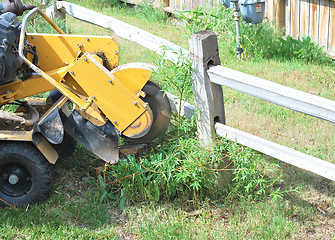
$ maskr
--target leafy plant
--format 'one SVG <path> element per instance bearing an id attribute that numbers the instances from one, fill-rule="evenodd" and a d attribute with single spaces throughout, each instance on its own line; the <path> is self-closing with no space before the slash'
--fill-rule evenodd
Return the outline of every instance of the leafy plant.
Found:
<path id="1" fill-rule="evenodd" d="M 301 38 L 295 39 L 290 36 L 285 37 L 287 38 L 279 38 L 272 47 L 270 51 L 276 57 L 281 60 L 289 60 L 298 59 L 302 60 L 307 63 L 311 63 L 321 65 L 330 65 L 335 63 L 323 52 L 323 48 L 312 42 L 311 38 L 309 36 Z"/>
<path id="2" fill-rule="evenodd" d="M 158 22 L 166 22 L 168 18 L 168 16 L 163 9 L 158 8 L 153 6 L 153 3 L 148 1 L 144 1 L 140 4 L 135 6 L 135 8 L 138 14 L 143 17 L 149 21 Z"/>
<path id="3" fill-rule="evenodd" d="M 215 185 L 215 173 L 209 166 L 214 162 L 219 162 L 224 159 L 222 153 L 220 145 L 215 146 L 214 149 L 203 149 L 198 146 L 197 140 L 193 133 L 195 128 L 195 121 L 190 122 L 186 120 L 182 122 L 185 126 L 179 129 L 179 135 L 176 130 L 171 131 L 164 141 L 155 144 L 152 148 L 145 156 L 137 158 L 134 156 L 128 156 L 128 159 L 120 160 L 118 164 L 109 166 L 106 172 L 109 176 L 113 176 L 108 185 L 112 189 L 116 190 L 122 188 L 120 200 L 123 198 L 134 201 L 146 200 L 158 201 L 163 199 L 167 200 L 179 197 L 198 199 L 212 194 L 212 190 Z M 185 129 L 182 133 L 180 129 Z"/>
<path id="4" fill-rule="evenodd" d="M 233 14 L 232 10 L 224 7 L 220 5 L 213 7 L 207 7 L 200 5 L 193 11 L 179 11 L 180 17 L 181 25 L 187 29 L 190 34 L 203 30 L 211 30 L 219 35 L 222 35 L 226 33 L 230 34 L 231 30 L 235 26 L 235 22 L 233 21 L 232 14 Z"/>
<path id="5" fill-rule="evenodd" d="M 36 13 L 28 19 L 28 23 L 27 28 L 28 32 L 41 33 L 54 33 L 56 30 L 41 16 L 37 13 Z M 34 5 L 40 8 L 41 10 L 45 12 L 46 8 L 53 1 L 49 0 L 45 1 L 37 0 L 30 0 L 30 4 Z M 66 24 L 64 19 L 54 18 L 53 21 L 65 32 Z"/>
<path id="6" fill-rule="evenodd" d="M 234 167 L 233 176 L 231 187 L 229 195 L 236 197 L 256 199 L 262 198 L 269 195 L 274 199 L 282 194 L 281 188 L 274 189 L 273 186 L 280 181 L 282 177 L 281 175 L 270 178 L 267 174 L 272 173 L 280 166 L 274 163 L 269 166 L 264 165 L 260 160 L 260 156 L 253 151 L 254 150 L 247 149 L 239 145 L 231 142 L 227 149 L 229 157 L 234 163 Z"/>
<path id="7" fill-rule="evenodd" d="M 116 6 L 121 4 L 122 3 L 118 0 L 102 0 L 101 3 L 104 3 L 110 6 Z"/>
<path id="8" fill-rule="evenodd" d="M 193 98 L 192 81 L 192 66 L 190 60 L 185 57 L 181 52 L 173 52 L 171 53 L 177 55 L 177 60 L 178 64 L 173 63 L 169 61 L 165 58 L 166 51 L 165 51 L 162 56 L 156 56 L 154 60 L 155 65 L 159 67 L 157 69 L 155 72 L 155 77 L 161 84 L 164 89 L 169 92 L 173 93 L 177 95 L 179 99 L 179 107 L 178 112 L 181 113 L 182 101 L 189 101 Z M 181 122 L 181 116 L 179 113 L 178 117 L 177 122 Z M 163 47 L 164 50 L 168 50 L 166 47 Z"/>
<path id="9" fill-rule="evenodd" d="M 240 33 L 244 54 L 248 59 L 277 59 L 281 61 L 300 60 L 306 63 L 311 63 L 321 65 L 334 65 L 334 62 L 323 52 L 323 48 L 312 42 L 311 37 L 306 37 L 294 39 L 290 36 L 283 38 L 284 33 L 284 29 L 279 29 L 266 22 L 253 25 L 240 21 Z M 189 35 L 201 30 L 211 30 L 217 34 L 219 43 L 221 49 L 231 55 L 236 54 L 236 30 L 235 21 L 232 15 L 232 10 L 226 8 L 221 5 L 210 7 L 211 8 L 200 6 L 194 11 L 184 11 L 180 12 L 181 25 L 188 29 Z M 227 52 L 225 49 L 229 49 Z"/>

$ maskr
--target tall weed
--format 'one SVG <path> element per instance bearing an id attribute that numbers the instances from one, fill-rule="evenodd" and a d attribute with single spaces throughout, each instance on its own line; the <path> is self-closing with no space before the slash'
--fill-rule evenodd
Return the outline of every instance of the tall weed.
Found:
<path id="1" fill-rule="evenodd" d="M 251 25 L 241 21 L 240 24 L 240 32 L 241 40 L 245 57 L 251 59 L 275 59 L 282 61 L 300 60 L 306 63 L 311 63 L 319 65 L 334 65 L 334 62 L 323 52 L 323 48 L 312 42 L 311 37 L 306 37 L 294 39 L 290 36 L 284 37 L 284 29 L 279 29 L 276 27 L 272 27 L 270 23 L 264 22 L 259 24 Z M 181 17 L 181 24 L 188 30 L 189 34 L 202 30 L 211 30 L 217 34 L 220 46 L 229 49 L 228 53 L 232 55 L 236 55 L 236 26 L 232 10 L 220 5 L 211 8 L 200 6 L 194 11 L 183 11 L 180 13 Z"/>
<path id="2" fill-rule="evenodd" d="M 277 196 L 281 192 L 272 192 L 272 187 L 281 177 L 270 178 L 266 176 L 266 172 L 273 172 L 276 165 L 266 166 L 261 166 L 253 151 L 242 147 L 225 139 L 215 139 L 213 145 L 207 148 L 200 147 L 197 140 L 196 117 L 188 120 L 179 115 L 173 115 L 171 123 L 171 129 L 161 141 L 154 143 L 140 156 L 129 155 L 126 159 L 122 159 L 115 165 L 108 166 L 98 177 L 99 199 L 119 197 L 121 207 L 125 206 L 127 201 L 141 201 L 146 200 L 155 201 L 166 200 L 170 201 L 176 198 L 183 199 L 201 200 L 210 197 L 216 199 L 221 199 L 228 196 L 234 198 L 243 196 L 252 199 L 258 199 L 270 194 Z M 167 63 L 164 57 L 156 57 L 155 62 L 159 67 L 155 74 L 155 79 L 160 81 L 161 85 L 170 92 L 177 94 L 180 99 L 185 100 L 192 97 L 192 80 L 191 75 L 192 67 L 190 62 L 186 60 L 182 54 L 176 53 L 179 57 L 179 64 Z M 226 171 L 233 174 L 232 182 L 220 185 L 222 174 Z"/>
<path id="3" fill-rule="evenodd" d="M 281 60 L 301 60 L 307 63 L 311 63 L 319 65 L 333 65 L 334 61 L 324 54 L 323 48 L 312 42 L 311 38 L 309 36 L 301 38 L 295 39 L 290 36 L 285 37 L 287 38 L 278 38 L 275 42 L 270 49 L 269 53 Z"/>
<path id="4" fill-rule="evenodd" d="M 165 22 L 168 20 L 168 16 L 163 9 L 158 8 L 153 6 L 153 3 L 148 1 L 144 1 L 140 4 L 135 6 L 135 9 L 138 14 L 149 21 L 156 22 Z"/>

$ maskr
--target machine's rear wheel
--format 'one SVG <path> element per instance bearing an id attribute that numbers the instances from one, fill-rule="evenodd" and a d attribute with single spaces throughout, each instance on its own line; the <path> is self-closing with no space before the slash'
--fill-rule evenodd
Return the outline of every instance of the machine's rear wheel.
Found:
<path id="1" fill-rule="evenodd" d="M 52 187 L 52 177 L 50 165 L 41 153 L 36 148 L 33 144 L 24 142 L 9 142 L 0 145 L 0 206 L 16 205 L 17 206 L 38 202 L 46 199 L 50 194 Z"/>
<path id="2" fill-rule="evenodd" d="M 142 91 L 146 93 L 146 95 L 143 99 L 143 101 L 148 103 L 152 111 L 153 115 L 153 122 L 151 127 L 148 133 L 142 137 L 136 139 L 132 139 L 125 137 L 125 138 L 130 140 L 130 141 L 138 143 L 142 143 L 149 142 L 161 136 L 167 129 L 169 125 L 171 116 L 171 108 L 169 100 L 160 87 L 154 83 L 149 81 L 144 87 Z"/>

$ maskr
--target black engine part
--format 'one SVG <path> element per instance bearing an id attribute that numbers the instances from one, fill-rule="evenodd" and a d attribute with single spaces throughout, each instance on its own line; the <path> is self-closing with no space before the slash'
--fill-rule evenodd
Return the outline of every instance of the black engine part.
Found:
<path id="1" fill-rule="evenodd" d="M 18 44 L 21 26 L 15 14 L 10 12 L 6 12 L 0 16 L 0 84 L 4 84 L 9 82 L 13 80 L 17 74 L 18 69 L 20 69 L 22 65 L 22 61 L 19 57 L 17 48 Z"/>

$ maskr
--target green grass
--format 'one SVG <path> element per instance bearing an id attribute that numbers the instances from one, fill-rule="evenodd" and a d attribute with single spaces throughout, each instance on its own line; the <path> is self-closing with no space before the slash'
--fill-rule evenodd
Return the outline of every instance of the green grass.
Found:
<path id="1" fill-rule="evenodd" d="M 45 202 L 17 209 L 9 207 L 0 210 L 0 239 L 217 239 L 313 239 L 335 239 L 334 198 L 335 187 L 334 183 L 323 178 L 247 149 L 235 151 L 231 146 L 240 147 L 221 140 L 227 145 L 216 145 L 217 150 L 221 147 L 226 151 L 233 153 L 230 160 L 239 159 L 235 164 L 246 164 L 248 170 L 239 175 L 230 176 L 223 190 L 211 185 L 208 173 L 199 170 L 191 163 L 203 164 L 202 160 L 215 159 L 219 157 L 219 151 L 210 154 L 208 150 L 201 154 L 197 150 L 196 136 L 185 132 L 190 126 L 179 125 L 176 119 L 178 128 L 173 128 L 164 141 L 153 143 L 149 149 L 138 157 L 131 156 L 113 167 L 108 165 L 106 173 L 104 163 L 87 151 L 79 147 L 72 158 L 62 159 L 55 165 L 55 186 L 51 197 Z M 334 163 L 334 125 L 272 104 L 229 89 L 224 88 L 225 105 L 228 125 L 268 139 Z M 219 48 L 222 65 L 250 74 L 330 99 L 335 101 L 334 86 L 334 66 L 317 65 L 297 59 L 286 61 L 278 59 L 269 59 L 251 55 L 253 50 L 248 50 L 245 62 L 238 61 L 234 53 L 234 49 L 228 47 L 233 43 L 231 31 L 227 31 L 228 35 L 219 34 Z M 133 7 L 127 7 L 112 0 L 99 1 L 71 0 L 73 2 L 130 23 L 188 49 L 188 37 L 190 33 L 187 28 L 183 28 L 175 18 L 157 22 L 147 19 Z M 67 30 L 72 34 L 85 34 L 113 36 L 120 46 L 120 63 L 140 62 L 154 63 L 157 59 L 152 52 L 132 42 L 121 39 L 107 30 L 67 17 Z M 179 185 L 175 195 L 168 194 L 167 182 L 177 183 L 168 177 L 167 170 L 180 173 Z M 195 177 L 203 175 L 205 179 L 199 178 L 199 183 L 206 183 L 194 194 L 188 173 L 194 173 Z M 160 173 L 155 174 L 142 168 L 141 161 L 152 169 L 160 162 Z M 175 164 L 173 160 L 177 158 L 179 166 L 185 167 L 185 172 L 177 171 L 175 166 L 162 163 L 170 161 Z M 124 175 L 125 171 L 130 177 L 125 180 L 114 183 L 118 174 Z M 158 194 L 155 184 L 150 184 L 150 178 L 155 178 L 160 188 Z M 235 176 L 251 178 L 232 182 L 231 178 Z M 263 181 L 274 184 L 260 188 Z M 257 193 L 261 188 L 265 191 L 260 197 Z M 136 168 L 144 173 L 134 175 Z M 129 188 L 127 193 L 125 188 L 126 184 Z M 229 175 L 223 170 L 222 175 Z"/>

